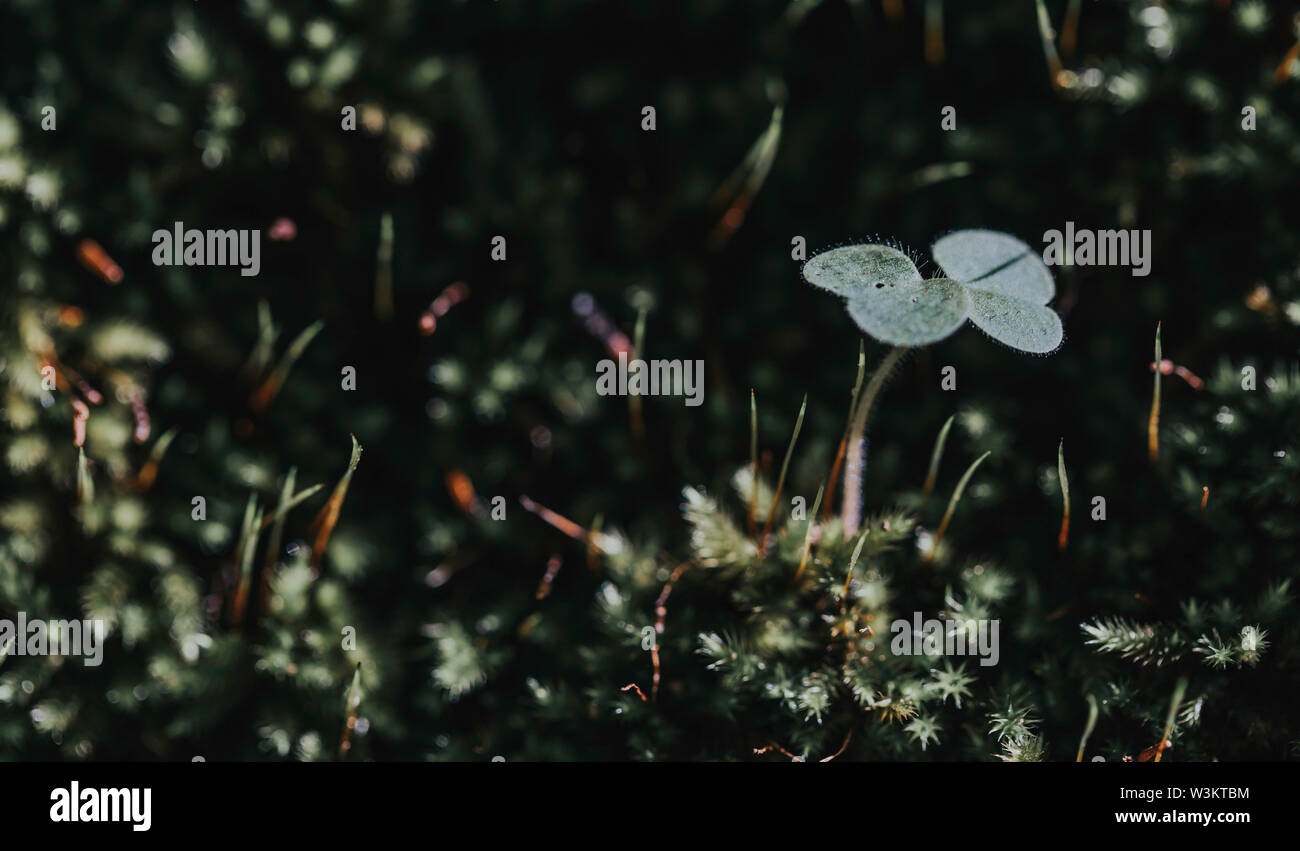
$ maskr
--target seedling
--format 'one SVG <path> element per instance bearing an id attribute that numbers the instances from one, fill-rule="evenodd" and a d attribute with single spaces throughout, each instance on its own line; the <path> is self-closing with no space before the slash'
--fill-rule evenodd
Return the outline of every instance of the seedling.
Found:
<path id="1" fill-rule="evenodd" d="M 1056 293 L 1051 273 L 1038 254 L 1024 242 L 1007 234 L 980 228 L 951 232 L 934 243 L 930 253 L 946 276 L 924 279 L 910 256 L 895 248 L 877 243 L 848 245 L 827 250 L 807 260 L 802 275 L 813 285 L 844 297 L 847 312 L 867 335 L 894 347 L 875 370 L 853 411 L 848 441 L 842 513 L 845 537 L 855 534 L 860 522 L 861 483 L 865 449 L 863 439 L 872 404 L 883 383 L 906 350 L 940 341 L 957 331 L 968 319 L 992 338 L 1012 348 L 1037 355 L 1054 352 L 1064 339 L 1061 320 L 1047 304 Z"/>

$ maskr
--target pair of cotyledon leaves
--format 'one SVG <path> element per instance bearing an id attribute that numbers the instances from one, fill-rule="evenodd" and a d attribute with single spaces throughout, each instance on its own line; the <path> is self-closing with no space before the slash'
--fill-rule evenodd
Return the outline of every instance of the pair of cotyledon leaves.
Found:
<path id="1" fill-rule="evenodd" d="M 863 331 L 884 343 L 912 347 L 933 343 L 954 333 L 967 319 L 996 340 L 1021 351 L 1042 354 L 1056 350 L 1064 337 L 1059 315 L 1046 306 L 1055 294 L 1053 277 L 1039 255 L 1024 242 L 1005 233 L 982 229 L 970 229 L 952 232 L 936 241 L 930 252 L 947 277 L 924 279 L 908 255 L 888 246 L 874 243 L 843 246 L 819 253 L 805 263 L 802 274 L 811 284 L 845 297 L 847 310 Z"/>

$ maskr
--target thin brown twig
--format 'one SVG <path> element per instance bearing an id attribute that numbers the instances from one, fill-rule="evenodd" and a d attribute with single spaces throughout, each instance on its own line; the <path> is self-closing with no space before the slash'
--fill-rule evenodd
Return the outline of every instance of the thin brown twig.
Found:
<path id="1" fill-rule="evenodd" d="M 757 756 L 762 755 L 774 750 L 782 754 L 790 759 L 794 762 L 804 762 L 804 759 L 791 753 L 779 744 L 773 742 L 764 747 L 754 749 L 753 753 Z"/>
<path id="2" fill-rule="evenodd" d="M 550 593 L 552 588 L 552 584 L 562 565 L 563 561 L 560 553 L 555 553 L 548 559 L 546 571 L 535 593 L 535 599 L 541 600 L 547 597 Z"/>
<path id="3" fill-rule="evenodd" d="M 806 762 L 805 758 L 795 755 L 782 746 L 775 742 L 771 742 L 766 746 L 752 750 L 755 756 L 759 756 L 773 751 L 778 752 L 795 762 Z M 834 753 L 819 760 L 820 763 L 830 762 L 845 752 L 852 738 L 852 727 L 847 732 L 839 749 Z"/>
<path id="4" fill-rule="evenodd" d="M 1153 465 L 1158 461 L 1159 451 L 1159 440 L 1158 433 L 1161 396 L 1161 371 L 1157 368 L 1154 372 L 1154 385 L 1152 402 L 1148 423 L 1148 448 L 1149 460 Z M 1161 346 L 1161 322 L 1158 322 L 1155 336 L 1154 353 L 1155 351 L 1154 363 L 1158 364 L 1162 361 Z"/>
<path id="5" fill-rule="evenodd" d="M 850 728 L 846 734 L 844 741 L 838 751 L 831 755 L 820 760 L 823 763 L 831 761 L 842 754 L 847 748 L 850 742 L 852 734 L 852 728 Z"/>
<path id="6" fill-rule="evenodd" d="M 651 699 L 656 701 L 661 679 L 661 661 L 659 651 L 659 639 L 664 633 L 667 608 L 666 604 L 674 585 L 686 568 L 687 564 L 683 563 L 675 568 L 656 601 L 655 641 L 651 648 L 652 665 L 653 669 Z"/>

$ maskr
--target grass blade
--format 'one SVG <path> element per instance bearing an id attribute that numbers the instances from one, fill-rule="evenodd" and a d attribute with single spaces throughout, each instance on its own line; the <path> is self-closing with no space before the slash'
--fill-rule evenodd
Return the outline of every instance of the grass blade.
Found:
<path id="1" fill-rule="evenodd" d="M 357 467 L 363 450 L 353 434 L 352 437 L 352 450 L 348 468 L 338 482 L 327 504 L 323 507 L 312 525 L 315 536 L 311 556 L 311 566 L 314 573 L 318 573 L 330 537 L 337 520 L 354 472 Z"/>
<path id="2" fill-rule="evenodd" d="M 316 493 L 323 489 L 324 485 L 319 483 L 303 490 L 289 497 L 287 490 L 282 493 L 282 499 L 275 510 L 262 521 L 262 529 L 283 520 L 284 516 L 292 509 L 308 499 Z M 297 472 L 295 468 L 290 472 Z"/>
<path id="3" fill-rule="evenodd" d="M 269 305 L 265 300 L 259 300 L 257 309 L 258 327 L 258 337 L 253 349 L 243 368 L 243 372 L 250 381 L 263 374 L 270 363 L 274 346 L 278 333 L 274 326 Z"/>
<path id="4" fill-rule="evenodd" d="M 1076 762 L 1082 762 L 1085 751 L 1085 747 L 1088 740 L 1095 727 L 1099 712 L 1097 702 L 1093 696 L 1089 693 L 1087 700 L 1089 707 L 1089 715 L 1078 748 L 1076 756 Z"/>
<path id="5" fill-rule="evenodd" d="M 760 559 L 765 555 L 767 543 L 778 503 L 780 498 L 789 464 L 802 424 L 806 410 L 807 398 L 805 394 L 787 450 L 781 469 L 778 482 L 766 520 L 759 547 L 759 553 Z"/>
<path id="6" fill-rule="evenodd" d="M 173 427 L 163 434 L 154 445 L 148 458 L 138 474 L 134 483 L 135 490 L 143 492 L 149 490 L 155 481 L 160 462 L 177 434 L 177 429 Z"/>
<path id="7" fill-rule="evenodd" d="M 1063 67 L 1053 42 L 1053 33 L 1050 19 L 1042 0 L 1035 0 L 1037 9 L 1037 17 L 1040 35 L 1049 72 L 1049 78 L 1053 89 L 1059 90 Z"/>
<path id="8" fill-rule="evenodd" d="M 815 500 L 812 512 L 808 515 L 808 524 L 806 528 L 803 554 L 794 578 L 795 584 L 799 582 L 806 568 L 809 559 L 812 543 L 813 530 L 818 524 L 817 515 L 825 490 L 825 481 L 819 487 Z"/>
<path id="9" fill-rule="evenodd" d="M 351 746 L 351 734 L 356 725 L 359 706 L 362 698 L 361 681 L 361 663 L 358 661 L 345 700 L 346 721 L 340 744 L 339 753 L 340 760 L 345 758 Z"/>
<path id="10" fill-rule="evenodd" d="M 950 416 L 942 427 L 937 437 L 933 448 L 929 467 L 923 490 L 923 496 L 928 497 L 932 492 L 935 485 L 938 471 L 948 435 L 955 418 L 955 414 Z"/>
<path id="11" fill-rule="evenodd" d="M 774 108 L 768 127 L 762 132 L 741 163 L 725 181 L 714 196 L 713 203 L 718 205 L 730 198 L 727 207 L 707 239 L 713 249 L 720 249 L 740 227 L 748 210 L 765 181 L 774 162 L 781 137 L 784 106 L 778 103 Z"/>
<path id="12" fill-rule="evenodd" d="M 828 496 L 823 510 L 822 523 L 828 522 L 832 512 L 833 498 L 846 452 L 846 448 L 854 419 L 855 409 L 865 374 L 865 343 L 860 338 L 860 344 L 857 375 L 851 398 L 849 411 L 845 427 L 829 477 L 827 489 Z"/>
<path id="13" fill-rule="evenodd" d="M 260 588 L 260 598 L 264 608 L 270 589 L 270 578 L 277 559 L 282 538 L 284 519 L 293 504 L 292 499 L 293 488 L 296 482 L 297 468 L 291 467 L 283 483 L 277 508 L 264 520 L 261 528 L 265 529 L 269 523 L 272 527 L 267 545 Z M 309 490 L 312 494 L 322 486 L 318 485 Z"/>
<path id="14" fill-rule="evenodd" d="M 1171 701 L 1161 741 L 1157 746 L 1154 761 L 1160 762 L 1164 751 L 1172 745 L 1170 738 L 1176 718 L 1178 709 L 1185 695 L 1188 685 L 1188 680 L 1185 676 L 1178 679 Z"/>
<path id="15" fill-rule="evenodd" d="M 256 494 L 250 494 L 241 526 L 241 533 L 236 550 L 240 573 L 239 583 L 232 605 L 232 624 L 237 627 L 241 623 L 247 602 L 249 589 L 251 584 L 252 567 L 257 544 L 260 535 L 262 510 L 257 504 Z"/>
<path id="16" fill-rule="evenodd" d="M 926 558 L 927 561 L 933 561 L 938 550 L 941 541 L 958 504 L 962 497 L 965 488 L 979 465 L 990 455 L 992 451 L 986 451 L 971 464 L 960 479 L 951 497 Z"/>
<path id="17" fill-rule="evenodd" d="M 251 401 L 253 409 L 259 412 L 265 409 L 279 393 L 293 365 L 313 339 L 324 327 L 324 322 L 318 319 L 301 332 L 290 345 L 272 373 L 255 392 Z"/>
<path id="18" fill-rule="evenodd" d="M 851 557 L 841 596 L 841 613 L 846 609 L 847 596 L 850 588 L 852 576 L 862 550 L 865 540 L 871 530 L 868 528 L 863 531 L 859 538 Z"/>

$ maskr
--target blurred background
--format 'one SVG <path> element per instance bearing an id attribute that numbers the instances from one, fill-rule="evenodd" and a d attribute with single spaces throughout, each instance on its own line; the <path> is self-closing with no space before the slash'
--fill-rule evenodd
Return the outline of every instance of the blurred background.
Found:
<path id="1" fill-rule="evenodd" d="M 782 0 L 688 2 L 259 0 L 225 3 L 4 0 L 0 5 L 0 335 L 4 417 L 0 474 L 0 616 L 103 617 L 110 630 L 103 666 L 13 655 L 0 662 L 0 759 L 750 759 L 744 710 L 706 707 L 710 674 L 685 644 L 672 663 L 702 689 L 632 730 L 624 683 L 649 677 L 645 654 L 608 641 L 595 601 L 610 581 L 575 542 L 520 504 L 524 494 L 585 528 L 615 530 L 650 556 L 687 553 L 682 487 L 720 491 L 749 456 L 749 390 L 757 397 L 760 462 L 775 477 L 804 395 L 808 409 L 785 489 L 811 503 L 843 432 L 862 337 L 836 298 L 807 286 L 791 249 L 893 239 L 934 275 L 928 245 L 950 229 L 987 226 L 1039 246 L 1049 228 L 1150 228 L 1151 275 L 1098 266 L 1054 268 L 1066 344 L 1050 357 L 1022 356 L 969 327 L 909 358 L 883 393 L 872 422 L 865 505 L 913 507 L 932 529 L 942 504 L 917 505 L 936 432 L 956 414 L 937 493 L 946 496 L 969 460 L 991 449 L 948 534 L 1009 569 L 1017 584 L 1003 611 L 1003 659 L 989 684 L 1031 690 L 1057 758 L 1070 758 L 1084 719 L 1084 618 L 1177 619 L 1186 596 L 1211 604 L 1252 599 L 1297 572 L 1300 319 L 1296 27 L 1291 3 L 1047 1 L 1048 42 L 1034 2 Z M 1265 666 L 1232 675 L 1232 699 L 1207 710 L 1201 756 L 1293 758 L 1294 620 Z M 705 405 L 596 396 L 595 366 L 644 316 L 644 356 L 705 361 Z M 180 221 L 188 227 L 261 229 L 261 272 L 151 264 L 151 232 Z M 1146 439 L 1156 322 L 1166 357 L 1206 383 L 1163 378 L 1161 463 L 1152 469 Z M 855 758 L 983 758 L 989 748 L 955 735 L 923 753 L 863 743 Z M 1071 548 L 1058 554 L 1057 446 L 1063 438 L 1074 499 Z M 324 486 L 269 528 L 290 469 L 300 489 Z M 683 583 L 668 614 L 704 625 L 710 612 Z M 333 524 L 328 501 L 348 466 L 352 433 L 364 449 Z M 1114 727 L 1114 758 L 1152 743 L 1138 722 Z M 85 469 L 78 473 L 74 402 L 87 404 Z M 652 624 L 663 571 L 635 599 Z M 1171 687 L 1147 684 L 1162 721 Z M 248 505 L 269 525 L 248 544 Z M 1093 495 L 1107 498 L 1106 521 L 1089 519 Z M 945 365 L 957 368 L 957 390 L 939 389 Z M 1258 370 L 1258 390 L 1240 388 L 1245 365 Z M 869 366 L 885 349 L 866 340 Z"/>

